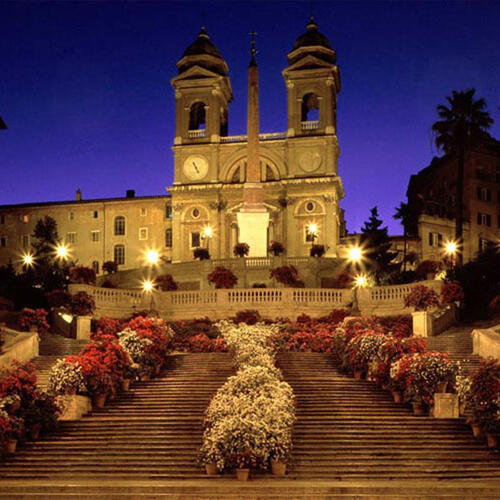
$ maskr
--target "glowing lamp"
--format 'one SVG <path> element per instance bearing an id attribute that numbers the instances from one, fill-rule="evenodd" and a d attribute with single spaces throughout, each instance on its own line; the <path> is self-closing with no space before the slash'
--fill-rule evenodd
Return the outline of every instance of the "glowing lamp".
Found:
<path id="1" fill-rule="evenodd" d="M 146 253 L 146 259 L 147 263 L 151 265 L 155 265 L 158 263 L 159 259 L 159 255 L 158 251 L 154 250 L 148 250 Z"/>
<path id="2" fill-rule="evenodd" d="M 22 261 L 24 266 L 30 267 L 34 265 L 34 258 L 32 254 L 28 253 L 22 256 Z"/>
<path id="3" fill-rule="evenodd" d="M 319 234 L 318 233 L 318 225 L 315 223 L 310 223 L 308 226 L 308 230 L 310 234 L 315 235 Z"/>
<path id="4" fill-rule="evenodd" d="M 67 258 L 69 254 L 69 250 L 68 247 L 63 244 L 58 244 L 55 250 L 57 257 L 63 260 Z"/>
<path id="5" fill-rule="evenodd" d="M 203 238 L 212 238 L 213 236 L 213 231 L 212 227 L 208 226 L 205 226 L 203 229 L 202 234 Z"/>
<path id="6" fill-rule="evenodd" d="M 458 247 L 457 248 L 457 243 L 453 241 L 450 241 L 445 244 L 445 253 L 449 255 L 454 255 L 457 253 Z"/>
<path id="7" fill-rule="evenodd" d="M 363 287 L 367 286 L 367 278 L 363 275 L 358 275 L 357 277 L 356 275 L 354 282 L 356 287 Z"/>
<path id="8" fill-rule="evenodd" d="M 362 259 L 362 255 L 363 253 L 361 248 L 357 246 L 354 246 L 349 248 L 348 253 L 348 257 L 350 261 L 354 262 L 358 262 Z"/>
<path id="9" fill-rule="evenodd" d="M 151 293 L 154 289 L 154 284 L 152 280 L 147 279 L 142 282 L 142 290 L 147 293 Z"/>

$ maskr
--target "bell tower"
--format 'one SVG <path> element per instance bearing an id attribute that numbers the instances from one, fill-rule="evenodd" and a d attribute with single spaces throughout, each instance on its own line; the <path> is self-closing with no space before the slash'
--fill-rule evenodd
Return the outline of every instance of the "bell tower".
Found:
<path id="1" fill-rule="evenodd" d="M 297 38 L 292 50 L 287 57 L 289 65 L 282 72 L 287 90 L 287 137 L 299 137 L 315 135 L 336 135 L 337 131 L 336 117 L 337 101 L 337 95 L 340 90 L 340 74 L 336 63 L 336 53 L 331 47 L 327 37 L 318 31 L 318 25 L 312 16 L 306 27 L 306 32 Z"/>
<path id="2" fill-rule="evenodd" d="M 177 63 L 178 75 L 172 79 L 171 83 L 175 90 L 176 108 L 176 129 L 174 145 L 213 143 L 219 142 L 221 136 L 227 136 L 228 128 L 228 107 L 233 97 L 229 76 L 227 64 L 203 27 L 194 42 L 189 45 Z"/>

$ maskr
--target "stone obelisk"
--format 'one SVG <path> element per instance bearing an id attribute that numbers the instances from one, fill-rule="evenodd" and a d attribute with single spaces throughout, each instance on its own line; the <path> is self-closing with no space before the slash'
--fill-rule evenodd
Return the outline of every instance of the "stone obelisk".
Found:
<path id="1" fill-rule="evenodd" d="M 243 205 L 237 215 L 239 234 L 239 242 L 248 244 L 250 248 L 249 257 L 256 257 L 267 256 L 267 230 L 269 222 L 269 214 L 263 203 L 263 187 L 261 181 L 259 154 L 259 113 L 258 90 L 258 69 L 256 60 L 255 33 L 252 33 L 251 52 L 251 58 L 248 73 L 248 94 L 247 129 L 248 133 L 246 179 L 243 189 Z"/>

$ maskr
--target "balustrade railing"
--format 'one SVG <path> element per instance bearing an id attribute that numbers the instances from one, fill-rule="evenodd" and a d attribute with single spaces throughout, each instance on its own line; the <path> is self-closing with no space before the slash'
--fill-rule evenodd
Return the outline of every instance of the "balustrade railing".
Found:
<path id="1" fill-rule="evenodd" d="M 261 141 L 278 140 L 286 138 L 286 132 L 277 132 L 273 133 L 265 133 L 259 134 L 259 140 Z M 249 139 L 247 135 L 236 135 L 230 136 L 220 137 L 220 143 L 226 143 L 245 142 Z"/>
<path id="2" fill-rule="evenodd" d="M 193 139 L 206 137 L 206 130 L 204 129 L 200 129 L 196 130 L 188 130 L 188 138 L 189 138 Z"/>
<path id="3" fill-rule="evenodd" d="M 314 130 L 319 128 L 319 121 L 303 121 L 302 120 L 301 125 L 302 130 Z"/>

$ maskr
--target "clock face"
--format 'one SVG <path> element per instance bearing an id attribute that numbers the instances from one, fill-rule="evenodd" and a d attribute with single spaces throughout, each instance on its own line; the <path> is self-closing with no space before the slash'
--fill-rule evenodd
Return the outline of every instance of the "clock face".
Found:
<path id="1" fill-rule="evenodd" d="M 209 165 L 207 159 L 200 155 L 190 155 L 184 162 L 183 167 L 183 171 L 186 176 L 191 180 L 199 180 L 204 178 L 207 174 Z"/>
<path id="2" fill-rule="evenodd" d="M 299 155 L 298 162 L 301 169 L 307 172 L 312 172 L 318 169 L 321 164 L 321 155 L 316 151 L 310 150 L 306 150 Z"/>

